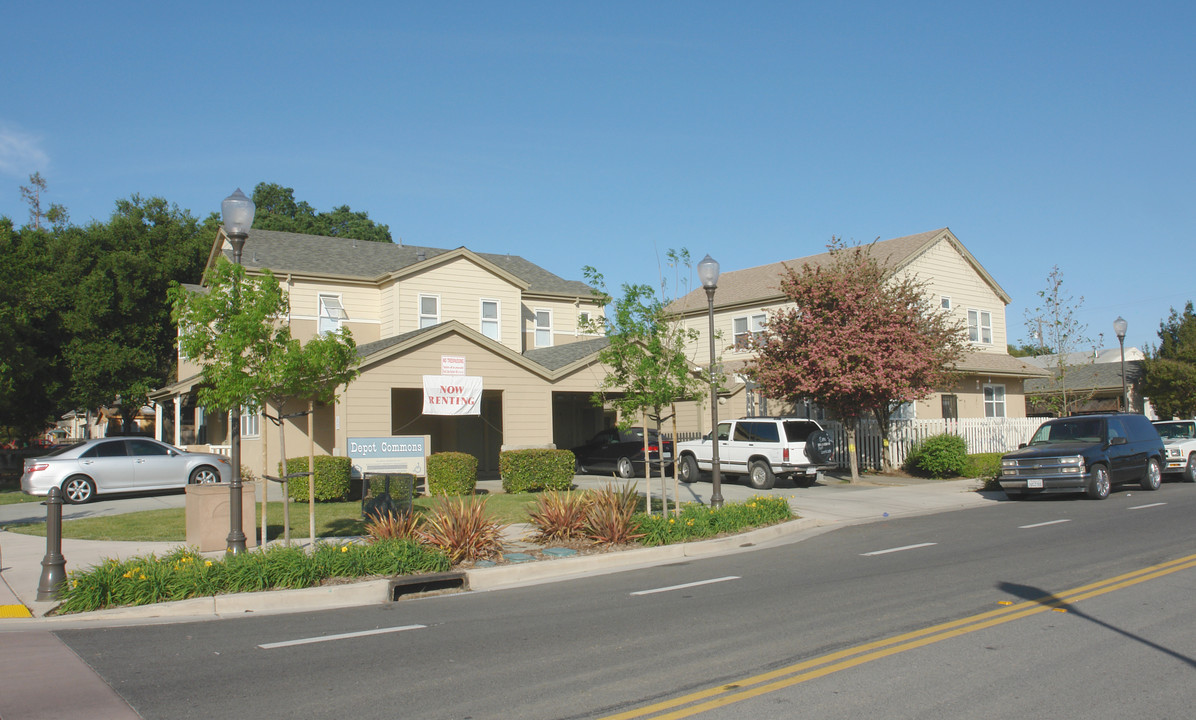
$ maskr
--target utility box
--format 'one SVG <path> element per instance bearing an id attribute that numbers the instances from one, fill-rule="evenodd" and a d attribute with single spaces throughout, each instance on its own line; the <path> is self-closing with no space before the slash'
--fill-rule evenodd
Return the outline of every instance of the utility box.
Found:
<path id="1" fill-rule="evenodd" d="M 190 546 L 196 546 L 201 553 L 227 549 L 227 538 L 230 531 L 230 486 L 226 483 L 208 484 L 190 484 L 186 486 L 185 514 L 186 532 L 186 543 Z M 256 482 L 244 482 L 242 488 L 242 528 L 246 538 L 246 548 L 252 548 L 258 545 L 256 518 Z"/>

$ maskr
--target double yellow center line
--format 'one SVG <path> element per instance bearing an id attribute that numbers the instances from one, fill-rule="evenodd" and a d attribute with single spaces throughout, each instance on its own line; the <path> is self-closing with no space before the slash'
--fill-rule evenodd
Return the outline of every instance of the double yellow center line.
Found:
<path id="1" fill-rule="evenodd" d="M 893 655 L 1047 611 L 1065 611 L 1069 604 L 1101 595 L 1184 570 L 1196 567 L 1196 554 L 1148 567 L 1062 592 L 1018 603 L 1010 603 L 998 609 L 831 653 L 782 668 L 644 707 L 609 716 L 602 720 L 630 720 L 636 718 L 650 718 L 660 720 L 688 717 L 746 700 Z"/>

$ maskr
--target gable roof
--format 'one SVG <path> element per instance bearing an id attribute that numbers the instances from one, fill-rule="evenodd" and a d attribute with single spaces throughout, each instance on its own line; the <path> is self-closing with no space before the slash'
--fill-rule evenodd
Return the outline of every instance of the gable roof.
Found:
<path id="1" fill-rule="evenodd" d="M 547 379 L 551 380 L 567 375 L 578 367 L 597 362 L 597 354 L 610 342 L 605 337 L 575 342 L 553 347 L 530 350 L 521 354 L 484 336 L 456 320 L 450 320 L 441 323 L 362 345 L 357 347 L 357 354 L 363 368 L 451 334 L 456 334 L 474 342 L 488 350 Z"/>
<path id="2" fill-rule="evenodd" d="M 832 258 L 830 251 L 820 254 L 738 270 L 733 270 L 720 274 L 715 299 L 715 307 L 729 307 L 751 304 L 763 304 L 786 300 L 779 288 L 780 280 L 786 275 L 788 267 L 798 272 L 805 263 L 815 267 L 829 265 Z M 877 261 L 892 273 L 903 269 L 940 241 L 947 241 L 1007 305 L 1012 299 L 951 232 L 947 227 L 936 230 L 872 243 L 864 246 Z M 705 312 L 708 306 L 704 289 L 698 288 L 673 303 L 669 309 L 683 315 Z"/>
<path id="3" fill-rule="evenodd" d="M 1121 367 L 1119 363 L 1095 363 L 1077 367 L 1068 368 L 1063 384 L 1068 391 L 1097 391 L 1120 390 L 1122 385 Z M 1059 382 L 1059 372 L 1057 368 L 1047 372 L 1048 378 L 1026 380 L 1025 393 L 1049 394 L 1060 391 Z M 1143 362 L 1139 360 L 1127 360 L 1125 364 L 1126 383 L 1132 385 L 1138 383 L 1144 376 Z"/>
<path id="4" fill-rule="evenodd" d="M 525 292 L 576 297 L 591 297 L 593 288 L 583 282 L 566 280 L 518 256 L 474 252 L 465 248 L 447 249 L 367 241 L 345 238 L 253 229 L 249 233 L 242 256 L 242 264 L 248 269 L 268 269 L 277 275 L 289 273 L 376 282 L 380 282 L 392 275 L 410 273 L 425 263 L 430 267 L 451 257 L 466 257 L 517 283 Z M 222 253 L 231 261 L 232 253 L 222 228 L 218 233 L 209 256 L 209 268 Z"/>

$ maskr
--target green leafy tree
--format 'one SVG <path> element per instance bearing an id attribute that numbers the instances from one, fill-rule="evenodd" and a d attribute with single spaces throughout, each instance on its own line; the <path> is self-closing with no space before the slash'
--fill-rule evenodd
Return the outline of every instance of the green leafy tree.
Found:
<path id="1" fill-rule="evenodd" d="M 282 409 L 288 400 L 299 399 L 310 403 L 334 401 L 338 387 L 352 381 L 358 375 L 355 343 L 348 329 L 316 336 L 304 343 L 292 337 L 285 319 L 289 308 L 288 296 L 268 269 L 256 277 L 248 278 L 243 267 L 220 258 L 208 275 L 206 292 L 195 293 L 177 284 L 169 290 L 174 319 L 178 325 L 182 353 L 200 363 L 203 380 L 196 397 L 206 407 L 226 411 L 243 406 L 268 411 L 271 404 L 279 410 L 277 416 L 271 418 L 279 428 L 281 457 L 286 458 Z M 314 509 L 309 508 L 312 538 L 314 543 Z M 284 522 L 289 542 L 289 509 Z"/>
<path id="2" fill-rule="evenodd" d="M 60 310 L 67 301 L 67 287 L 57 281 L 59 249 L 57 237 L 50 232 L 28 228 L 17 230 L 10 219 L 0 216 L 0 254 L 4 259 L 4 272 L 0 273 L 0 440 L 27 440 L 39 434 L 52 424 L 62 405 L 68 388 L 69 374 L 61 356 L 62 328 Z"/>
<path id="3" fill-rule="evenodd" d="M 352 211 L 348 205 L 337 206 L 330 212 L 319 212 L 306 202 L 294 200 L 294 189 L 271 183 L 260 183 L 254 188 L 253 199 L 255 205 L 254 228 L 260 229 L 349 238 L 377 242 L 393 242 L 388 226 L 375 223 L 364 211 Z"/>
<path id="4" fill-rule="evenodd" d="M 1184 418 L 1196 417 L 1196 316 L 1193 309 L 1193 303 L 1189 301 L 1181 314 L 1172 308 L 1168 320 L 1160 323 L 1158 334 L 1161 342 L 1157 348 L 1148 349 L 1144 363 L 1143 394 L 1150 399 L 1160 417 L 1165 418 L 1177 417 Z"/>
<path id="5" fill-rule="evenodd" d="M 769 396 L 794 402 L 808 397 L 846 423 L 852 481 L 859 480 L 855 443 L 855 422 L 869 414 L 879 421 L 887 444 L 889 414 L 900 404 L 924 398 L 950 381 L 954 365 L 962 358 L 965 348 L 965 328 L 931 303 L 924 284 L 911 276 L 893 276 L 862 246 L 847 247 L 836 237 L 829 246 L 830 262 L 820 265 L 804 264 L 799 272 L 789 268 L 780 288 L 795 307 L 773 312 L 756 347 L 757 355 L 746 370 Z"/>
<path id="6" fill-rule="evenodd" d="M 29 178 L 29 185 L 20 187 L 21 195 L 28 205 L 30 218 L 29 227 L 35 230 L 42 230 L 42 220 L 48 220 L 53 227 L 58 228 L 64 227 L 68 224 L 69 216 L 65 208 L 57 204 L 51 204 L 47 210 L 43 210 L 42 196 L 47 190 L 47 181 L 36 171 Z"/>
<path id="7" fill-rule="evenodd" d="M 666 310 L 667 283 L 662 279 L 659 291 L 648 284 L 622 284 L 622 297 L 614 299 L 606 292 L 604 276 L 587 265 L 582 271 L 604 310 L 604 316 L 594 320 L 592 330 L 605 333 L 610 344 L 599 353 L 599 360 L 609 369 L 593 398 L 595 404 L 613 406 L 619 413 L 621 426 L 626 428 L 642 415 L 654 422 L 658 433 L 669 409 L 669 416 L 675 415 L 674 403 L 679 400 L 701 398 L 705 392 L 702 379 L 694 374 L 685 348 L 696 341 L 697 331 L 684 329 Z M 667 256 L 670 268 L 689 267 L 689 253 L 683 249 L 679 251 L 669 250 Z"/>
<path id="8" fill-rule="evenodd" d="M 148 393 L 173 378 L 176 334 L 171 321 L 167 290 L 175 282 L 198 282 L 210 245 L 195 217 L 160 198 L 144 199 L 136 195 L 118 202 L 110 221 L 63 232 L 58 281 L 71 290 L 71 297 L 62 314 L 65 337 L 61 354 L 70 371 L 70 402 L 76 407 L 92 408 L 117 402 L 128 432 L 139 409 L 148 401 Z"/>
<path id="9" fill-rule="evenodd" d="M 1087 335 L 1087 326 L 1078 320 L 1077 313 L 1083 304 L 1085 298 L 1074 299 L 1063 286 L 1063 272 L 1055 265 L 1048 276 L 1046 288 L 1038 292 L 1039 305 L 1025 313 L 1026 330 L 1037 344 L 1023 343 L 1023 347 L 1039 347 L 1038 355 L 1051 355 L 1050 368 L 1054 374 L 1045 380 L 1048 388 L 1043 392 L 1030 394 L 1028 400 L 1035 406 L 1046 409 L 1058 416 L 1067 416 L 1095 395 L 1095 387 L 1084 389 L 1080 372 L 1086 366 L 1092 366 L 1093 358 L 1081 364 L 1072 359 L 1072 355 L 1093 342 Z"/>

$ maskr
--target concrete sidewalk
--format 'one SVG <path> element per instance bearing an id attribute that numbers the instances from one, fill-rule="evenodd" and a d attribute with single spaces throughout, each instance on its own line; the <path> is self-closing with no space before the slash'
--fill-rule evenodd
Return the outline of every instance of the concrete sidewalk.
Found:
<path id="1" fill-rule="evenodd" d="M 385 580 L 309 589 L 240 594 L 58 617 L 44 617 L 57 603 L 36 601 L 46 547 L 45 538 L 0 530 L 0 632 L 48 622 L 52 625 L 122 623 L 153 619 L 212 618 L 235 612 L 288 612 L 389 601 Z M 740 484 L 722 483 L 725 502 L 737 502 L 761 495 L 787 496 L 800 520 L 752 532 L 751 543 L 795 539 L 813 529 L 849 525 L 996 504 L 1004 494 L 977 492 L 977 480 L 931 481 L 912 479 L 874 479 L 853 485 L 828 476 L 811 487 L 778 487 L 768 491 L 757 491 Z M 657 548 L 649 548 L 467 570 L 470 588 L 478 589 L 550 580 L 653 564 L 677 557 L 704 555 L 737 549 L 750 539 L 741 537 Z M 125 558 L 152 553 L 163 555 L 182 544 L 171 542 L 102 542 L 64 539 L 61 545 L 68 572 L 93 566 L 109 558 Z M 677 486 L 682 502 L 710 502 L 711 482 L 707 481 Z M 506 538 L 511 549 L 524 549 L 530 526 L 508 526 Z M 590 489 L 624 482 L 597 476 L 577 476 L 575 486 Z M 481 480 L 477 488 L 492 493 L 502 493 L 500 480 Z M 654 477 L 652 496 L 660 498 L 660 479 Z M 674 485 L 670 477 L 665 486 L 673 503 Z M 44 506 L 32 503 L 20 513 L 28 514 L 33 507 L 44 512 Z M 641 478 L 637 483 L 642 493 L 645 481 Z M 137 502 L 128 506 L 142 509 Z"/>

